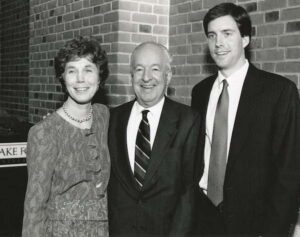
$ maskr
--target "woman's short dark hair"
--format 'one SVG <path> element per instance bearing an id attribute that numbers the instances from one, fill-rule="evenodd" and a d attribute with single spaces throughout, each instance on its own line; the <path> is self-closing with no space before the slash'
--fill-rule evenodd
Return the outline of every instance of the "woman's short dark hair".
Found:
<path id="1" fill-rule="evenodd" d="M 80 58 L 88 57 L 99 69 L 99 73 L 100 85 L 103 86 L 109 74 L 108 61 L 106 53 L 101 47 L 99 43 L 95 38 L 91 37 L 85 37 L 79 36 L 74 39 L 66 43 L 64 47 L 60 49 L 55 59 L 55 70 L 56 76 L 60 81 L 65 88 L 65 83 L 63 77 L 63 72 L 64 74 L 66 64 L 71 61 L 79 57 Z"/>
<path id="2" fill-rule="evenodd" d="M 204 18 L 203 23 L 205 33 L 207 36 L 208 30 L 208 24 L 212 21 L 220 17 L 229 15 L 230 16 L 234 19 L 238 26 L 240 33 L 242 37 L 247 36 L 251 39 L 251 33 L 252 29 L 251 20 L 247 12 L 243 7 L 236 5 L 232 3 L 222 3 L 215 6 L 208 11 Z"/>

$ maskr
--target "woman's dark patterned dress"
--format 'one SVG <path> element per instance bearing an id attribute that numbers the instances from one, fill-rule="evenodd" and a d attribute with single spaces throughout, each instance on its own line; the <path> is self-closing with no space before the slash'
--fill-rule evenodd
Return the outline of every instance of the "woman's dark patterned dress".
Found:
<path id="1" fill-rule="evenodd" d="M 28 182 L 24 208 L 23 230 L 22 237 L 97 237 L 108 236 L 107 197 L 106 191 L 110 170 L 110 162 L 107 144 L 107 134 L 109 118 L 109 109 L 103 105 L 93 104 L 93 123 L 91 129 L 81 129 L 74 126 L 67 122 L 55 112 L 44 120 L 32 127 L 29 132 L 27 150 Z"/>

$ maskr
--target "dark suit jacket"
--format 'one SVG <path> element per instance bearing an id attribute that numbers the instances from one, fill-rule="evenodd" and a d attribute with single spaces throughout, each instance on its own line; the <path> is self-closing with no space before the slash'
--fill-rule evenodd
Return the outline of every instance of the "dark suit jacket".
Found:
<path id="1" fill-rule="evenodd" d="M 198 113 L 192 111 L 189 107 L 170 100 L 166 98 L 162 111 L 151 155 L 151 161 L 147 171 L 143 187 L 141 191 L 137 187 L 129 162 L 126 140 L 126 133 L 127 125 L 131 110 L 133 105 L 133 101 L 122 105 L 112 110 L 109 131 L 109 142 L 112 170 L 108 189 L 109 207 L 109 223 L 111 236 L 164 236 L 168 235 L 173 236 L 180 236 L 186 233 L 190 230 L 192 216 L 195 181 L 194 172 L 195 165 L 194 164 L 197 147 L 200 128 L 200 121 Z"/>
<path id="2" fill-rule="evenodd" d="M 299 96 L 294 83 L 278 75 L 259 70 L 250 64 L 242 90 L 231 141 L 225 178 L 224 189 L 223 222 L 230 236 L 237 234 L 243 234 L 247 236 L 265 234 L 285 236 L 289 230 L 290 223 L 295 222 L 298 208 L 297 200 L 299 196 L 300 168 L 300 107 Z M 201 82 L 193 88 L 192 97 L 192 107 L 198 110 L 205 119 L 211 89 L 217 75 L 213 75 Z M 202 220 L 207 228 L 208 219 L 221 221 L 216 225 L 216 221 L 212 226 L 218 225 L 223 221 L 217 215 L 211 203 L 200 190 L 198 197 L 199 212 L 198 225 Z M 205 133 L 205 121 L 202 125 L 202 132 Z M 201 178 L 201 171 L 197 177 Z"/>

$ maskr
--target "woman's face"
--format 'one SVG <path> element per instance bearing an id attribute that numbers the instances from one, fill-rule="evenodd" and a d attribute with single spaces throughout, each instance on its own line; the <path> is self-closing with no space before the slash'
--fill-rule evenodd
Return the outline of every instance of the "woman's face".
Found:
<path id="1" fill-rule="evenodd" d="M 67 63 L 65 67 L 65 71 L 63 75 L 64 80 L 67 91 L 72 100 L 79 104 L 85 104 L 91 102 L 92 99 L 97 91 L 99 87 L 100 80 L 99 79 L 99 70 L 96 65 L 92 62 L 91 62 L 88 57 L 85 58 L 78 58 L 74 60 Z"/>

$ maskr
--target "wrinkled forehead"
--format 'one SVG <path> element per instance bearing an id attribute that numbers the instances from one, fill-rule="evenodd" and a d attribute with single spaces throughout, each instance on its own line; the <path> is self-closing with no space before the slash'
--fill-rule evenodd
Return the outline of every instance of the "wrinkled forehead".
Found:
<path id="1" fill-rule="evenodd" d="M 133 55 L 132 60 L 132 66 L 141 65 L 159 65 L 163 66 L 167 64 L 167 56 L 163 50 L 159 46 L 148 44 L 150 45 L 145 45 L 136 50 Z"/>

